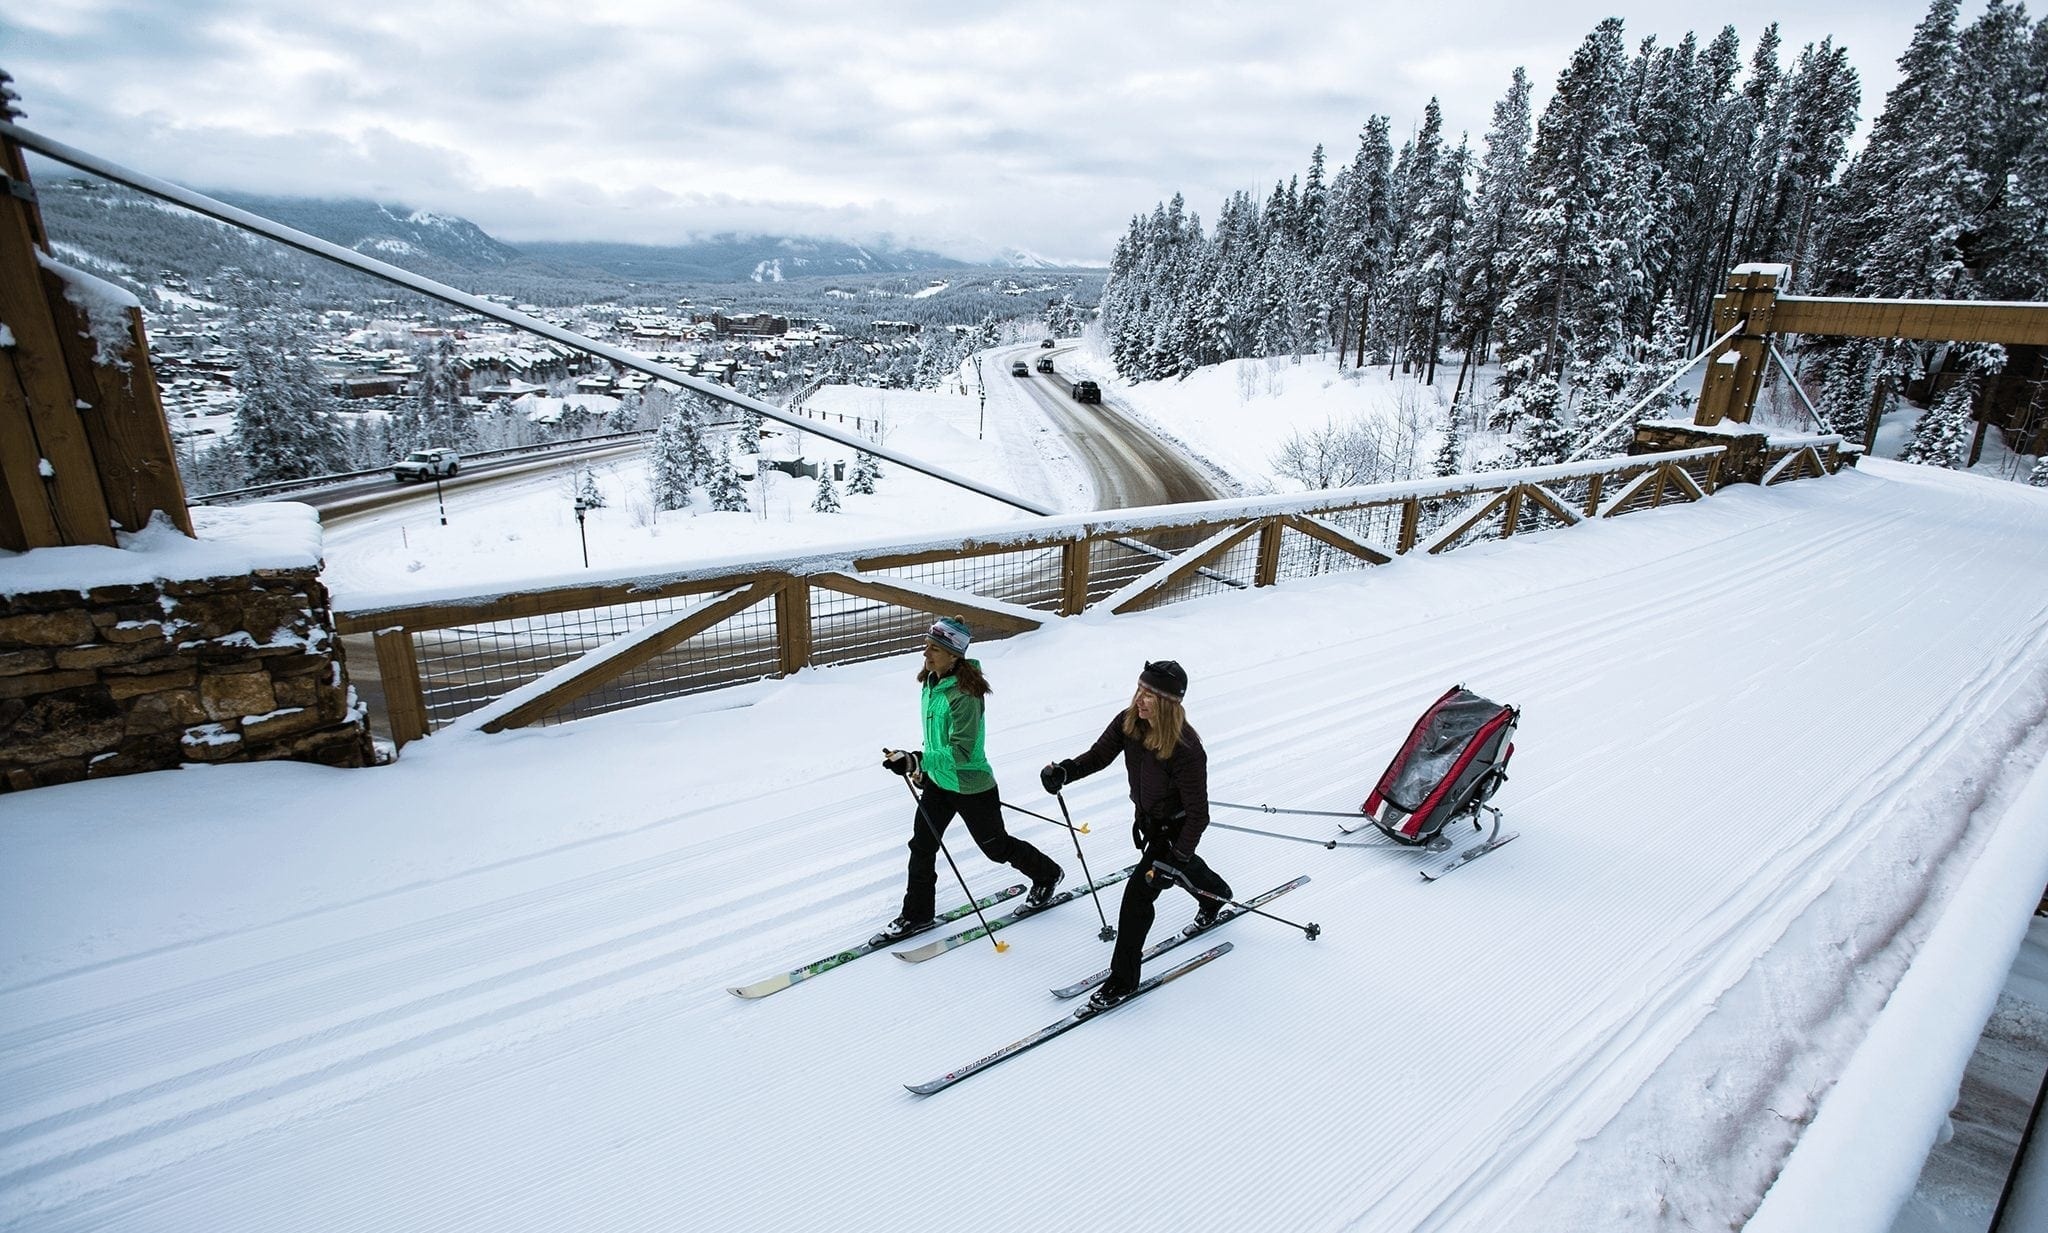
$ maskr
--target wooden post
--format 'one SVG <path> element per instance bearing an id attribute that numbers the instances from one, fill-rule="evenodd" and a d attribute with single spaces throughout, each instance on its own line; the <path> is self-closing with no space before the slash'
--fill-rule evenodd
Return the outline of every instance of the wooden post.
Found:
<path id="1" fill-rule="evenodd" d="M 1768 354 L 1777 290 L 1788 269 L 1780 264 L 1757 263 L 1739 266 L 1730 273 L 1727 292 L 1715 299 L 1712 328 L 1717 337 L 1740 325 L 1744 326 L 1721 354 L 1710 360 L 1694 422 L 1708 427 L 1726 420 L 1749 423 Z"/>
<path id="2" fill-rule="evenodd" d="M 1524 486 L 1519 484 L 1511 488 L 1507 495 L 1501 538 L 1512 537 L 1518 526 L 1521 510 L 1523 506 Z"/>
<path id="3" fill-rule="evenodd" d="M 1083 536 L 1069 541 L 1062 546 L 1062 593 L 1060 611 L 1063 616 L 1080 615 L 1086 608 L 1091 565 L 1091 541 Z"/>
<path id="4" fill-rule="evenodd" d="M 39 244 L 43 231 L 21 150 L 11 139 L 0 138 L 0 171 L 6 192 L 0 194 L 0 321 L 8 325 L 12 344 L 0 349 L 0 508 L 0 547 L 17 550 L 66 545 L 113 545 L 115 541 L 94 458 L 75 404 L 80 397 L 73 387 L 49 301 L 45 296 Z"/>
<path id="5" fill-rule="evenodd" d="M 1420 499 L 1410 496 L 1403 501 L 1397 553 L 1404 554 L 1410 552 L 1415 546 L 1418 534 L 1420 514 Z"/>
<path id="6" fill-rule="evenodd" d="M 101 354 L 108 341 L 104 321 L 97 330 L 85 311 L 67 299 L 62 281 L 45 271 L 45 288 L 78 402 L 83 431 L 96 461 L 101 490 L 113 522 L 126 531 L 140 530 L 155 511 L 162 511 L 183 534 L 193 535 L 184 485 L 175 465 L 174 449 L 150 361 L 140 308 L 126 308 L 125 348 L 117 353 Z"/>
<path id="7" fill-rule="evenodd" d="M 403 628 L 387 628 L 375 631 L 373 637 L 383 689 L 387 714 L 394 742 L 399 746 L 427 735 L 428 725 L 423 693 L 411 633 Z"/>
<path id="8" fill-rule="evenodd" d="M 811 655 L 810 584 L 807 577 L 791 576 L 777 591 L 775 600 L 779 673 L 785 675 L 793 674 L 809 663 Z"/>
<path id="9" fill-rule="evenodd" d="M 1267 518 L 1261 528 L 1254 585 L 1262 587 L 1274 585 L 1277 580 L 1281 543 L 1285 522 L 1281 517 Z"/>

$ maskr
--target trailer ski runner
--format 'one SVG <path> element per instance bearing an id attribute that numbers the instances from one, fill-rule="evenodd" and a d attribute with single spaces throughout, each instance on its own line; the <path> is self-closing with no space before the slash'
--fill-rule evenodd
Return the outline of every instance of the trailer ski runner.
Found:
<path id="1" fill-rule="evenodd" d="M 981 939 L 1020 921 L 1042 914 L 1064 903 L 1077 899 L 1128 878 L 1136 868 L 1135 864 L 1080 887 L 1062 891 L 1040 906 L 1023 905 L 1004 915 L 988 921 L 986 927 L 978 924 L 968 929 L 913 948 L 893 952 L 897 958 L 910 962 L 923 962 L 945 952 Z"/>
<path id="2" fill-rule="evenodd" d="M 865 942 L 785 973 L 781 973 L 747 985 L 728 988 L 730 992 L 742 998 L 761 998 L 851 962 L 869 953 L 892 946 L 904 939 L 973 914 L 978 909 L 986 908 L 1024 893 L 1027 888 L 1024 884 L 1014 884 L 1001 891 L 942 913 L 922 929 L 895 936 L 876 935 Z"/>
<path id="3" fill-rule="evenodd" d="M 1049 1025 L 959 1069 L 922 1083 L 904 1085 L 908 1090 L 919 1095 L 933 1094 L 1039 1045 L 1100 1015 L 1111 1013 L 1156 988 L 1214 960 L 1232 949 L 1234 944 L 1225 941 L 1157 975 L 1142 980 L 1128 997 L 1110 1007 L 1099 1011 L 1085 1005 Z"/>

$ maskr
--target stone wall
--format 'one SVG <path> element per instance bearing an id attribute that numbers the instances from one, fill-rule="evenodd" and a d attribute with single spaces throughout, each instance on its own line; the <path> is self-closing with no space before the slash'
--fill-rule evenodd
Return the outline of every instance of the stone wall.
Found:
<path id="1" fill-rule="evenodd" d="M 371 764 L 372 750 L 365 709 L 352 703 L 340 643 L 334 635 L 328 595 L 315 566 L 198 579 L 0 594 L 0 791 L 171 767 L 182 763 L 295 759 L 348 768 Z"/>

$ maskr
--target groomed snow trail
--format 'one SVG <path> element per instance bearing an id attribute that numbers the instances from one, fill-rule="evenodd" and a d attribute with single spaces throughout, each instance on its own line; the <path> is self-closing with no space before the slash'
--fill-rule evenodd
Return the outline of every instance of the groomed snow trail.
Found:
<path id="1" fill-rule="evenodd" d="M 2048 695 L 2048 501 L 2019 487 L 1880 464 L 1855 472 L 1392 566 L 1113 618 L 1086 616 L 981 651 L 992 681 L 990 745 L 1006 800 L 1043 810 L 1035 768 L 1081 750 L 1124 701 L 1143 657 L 1181 659 L 1217 798 L 1322 809 L 1354 808 L 1423 708 L 1453 682 L 1524 709 L 1503 807 L 1520 840 L 1430 886 L 1415 873 L 1443 856 L 1319 848 L 1212 830 L 1202 851 L 1244 896 L 1308 872 L 1277 910 L 1324 927 L 1320 941 L 1252 917 L 1227 927 L 1234 952 L 1149 997 L 928 1100 L 901 1089 L 974 1059 L 1070 1009 L 1045 992 L 1104 963 L 1093 910 L 1078 902 L 1004 932 L 1008 954 L 981 945 L 913 966 L 875 955 L 756 1003 L 725 990 L 863 938 L 897 909 L 909 799 L 875 764 L 879 745 L 916 739 L 908 661 L 813 673 L 739 694 L 740 709 L 657 708 L 509 738 L 434 738 L 385 771 L 239 767 L 51 789 L 11 798 L 1 835 L 0 1228 L 52 1230 L 1067 1229 L 1512 1229 L 1521 1210 L 1586 1231 L 1726 1223 L 1757 1194 L 1719 1194 L 1719 1210 L 1660 1211 L 1655 1177 L 1562 1194 L 1601 1130 L 1675 1055 L 1822 1091 L 1840 1059 L 1694 1033 L 1760 960 L 1820 990 L 1846 987 L 1871 949 L 1928 928 L 1944 886 L 2001 822 L 1976 810 L 1987 779 L 2041 755 L 2036 729 Z M 1130 859 L 1120 770 L 1067 790 L 1097 874 Z M 1752 1133 L 1700 1135 L 1721 1155 L 1685 1167 L 1762 1184 L 1797 1130 L 1761 1116 Z M 978 894 L 1013 880 L 954 828 L 948 842 Z M 1011 827 L 1079 874 L 1066 833 L 1012 814 Z M 1218 820 L 1326 837 L 1325 822 L 1217 812 Z M 1812 913 L 1823 898 L 1893 904 L 1845 925 Z M 252 852 L 308 851 L 283 892 Z M 1154 932 L 1180 926 L 1193 903 L 1169 893 Z M 410 810 L 434 853 L 404 856 Z M 108 817 L 170 838 L 129 845 Z M 106 896 L 105 910 L 58 907 L 61 895 Z"/>

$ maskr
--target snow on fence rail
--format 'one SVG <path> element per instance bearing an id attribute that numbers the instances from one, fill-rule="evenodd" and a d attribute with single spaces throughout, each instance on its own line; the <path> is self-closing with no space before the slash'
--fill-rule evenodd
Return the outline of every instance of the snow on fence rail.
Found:
<path id="1" fill-rule="evenodd" d="M 966 614 L 984 639 L 1016 634 L 1095 607 L 1121 613 L 1237 588 L 1383 564 L 1417 551 L 1429 554 L 1707 496 L 1720 486 L 1723 449 L 1712 447 L 1278 497 L 1270 496 L 1052 517 L 935 540 L 847 545 L 824 555 L 711 563 L 686 570 L 488 595 L 415 596 L 336 613 L 339 633 L 372 633 L 393 737 L 402 743 L 455 723 L 489 731 L 574 718 L 825 665 L 885 657 L 916 648 L 932 614 Z M 1843 464 L 1840 438 L 1799 438 L 1785 442 L 1773 481 L 1834 473 Z"/>

